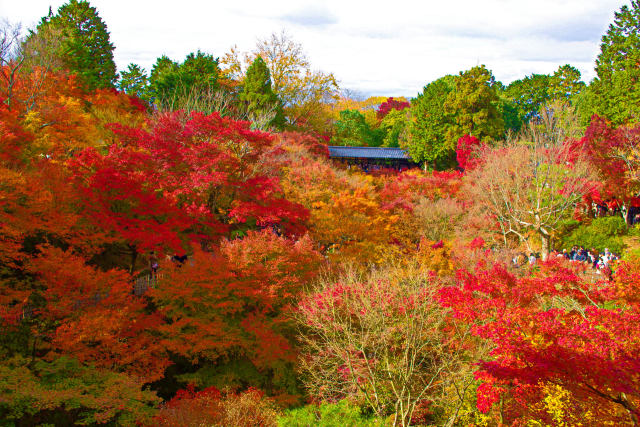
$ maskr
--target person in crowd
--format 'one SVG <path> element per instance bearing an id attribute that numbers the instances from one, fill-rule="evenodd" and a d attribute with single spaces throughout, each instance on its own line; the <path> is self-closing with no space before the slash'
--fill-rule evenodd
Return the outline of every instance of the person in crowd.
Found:
<path id="1" fill-rule="evenodd" d="M 596 204 L 596 216 L 598 217 L 602 217 L 606 215 L 608 210 L 607 206 L 604 202 L 600 202 Z"/>
<path id="2" fill-rule="evenodd" d="M 612 270 L 610 264 L 609 266 L 609 262 L 605 262 L 601 268 L 600 269 L 601 274 L 608 280 L 611 280 L 612 276 Z"/>
<path id="3" fill-rule="evenodd" d="M 580 252 L 579 259 L 581 262 L 585 262 L 590 261 L 590 259 L 589 252 L 583 247 L 581 247 Z"/>
<path id="4" fill-rule="evenodd" d="M 155 251 L 151 251 L 150 253 L 149 260 L 149 266 L 151 273 L 151 277 L 153 278 L 157 276 L 157 272 L 159 267 L 159 261 Z"/>
<path id="5" fill-rule="evenodd" d="M 534 265 L 536 264 L 537 259 L 534 253 L 530 253 L 528 259 L 529 265 L 533 266 Z"/>
<path id="6" fill-rule="evenodd" d="M 186 254 L 180 255 L 174 254 L 172 258 L 172 262 L 173 260 L 179 266 L 183 265 L 187 260 L 188 258 Z"/>

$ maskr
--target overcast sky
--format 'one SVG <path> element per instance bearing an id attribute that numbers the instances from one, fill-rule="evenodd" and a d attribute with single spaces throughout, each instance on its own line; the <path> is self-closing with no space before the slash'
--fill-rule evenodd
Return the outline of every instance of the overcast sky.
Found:
<path id="1" fill-rule="evenodd" d="M 181 62 L 187 54 L 198 49 L 221 57 L 234 44 L 242 51 L 251 50 L 259 39 L 284 29 L 292 38 L 303 46 L 314 68 L 334 74 L 342 87 L 357 90 L 367 95 L 414 96 L 428 83 L 446 74 L 453 74 L 479 64 L 485 64 L 504 84 L 533 73 L 552 73 L 560 65 L 568 63 L 580 69 L 586 83 L 594 77 L 594 62 L 599 50 L 600 39 L 613 19 L 614 12 L 630 1 L 620 0 L 414 0 L 360 1 L 344 0 L 312 1 L 247 0 L 233 1 L 91 0 L 110 31 L 117 66 L 121 70 L 133 61 L 149 71 L 158 56 L 164 54 Z M 54 12 L 65 0 L 0 0 L 0 16 L 28 27 L 33 27 L 52 5 Z"/>

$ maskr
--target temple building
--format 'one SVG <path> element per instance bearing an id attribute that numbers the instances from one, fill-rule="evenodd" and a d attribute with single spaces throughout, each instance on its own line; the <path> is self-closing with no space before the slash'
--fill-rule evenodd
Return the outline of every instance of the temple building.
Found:
<path id="1" fill-rule="evenodd" d="M 381 168 L 404 169 L 414 168 L 419 166 L 417 163 L 413 162 L 404 149 L 388 147 L 363 147 L 341 146 L 329 146 L 329 155 L 331 159 L 350 165 L 354 165 L 359 167 L 365 171 Z"/>

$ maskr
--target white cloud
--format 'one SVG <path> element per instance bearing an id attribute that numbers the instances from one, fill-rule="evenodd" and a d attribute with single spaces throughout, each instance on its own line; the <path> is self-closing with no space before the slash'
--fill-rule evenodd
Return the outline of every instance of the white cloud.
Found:
<path id="1" fill-rule="evenodd" d="M 186 0 L 180 2 L 154 1 L 92 0 L 92 4 L 107 24 L 115 49 L 115 58 L 119 69 L 124 69 L 132 61 L 149 70 L 157 57 L 163 54 L 180 61 L 190 52 L 199 49 L 220 57 L 234 44 L 242 51 L 251 50 L 256 41 L 284 28 L 292 38 L 303 45 L 315 67 L 335 74 L 343 86 L 370 94 L 415 96 L 425 84 L 446 74 L 454 74 L 478 64 L 486 64 L 498 79 L 506 83 L 532 73 L 551 73 L 561 65 L 569 63 L 580 69 L 586 82 L 594 77 L 593 65 L 599 50 L 600 38 L 625 0 L 539 0 L 535 2 L 512 0 L 412 1 L 408 0 L 380 1 L 327 0 L 320 7 L 316 1 L 270 1 L 246 0 L 238 3 Z M 20 2 L 1 0 L 0 15 L 33 27 L 47 12 L 50 4 L 56 12 L 63 0 L 32 0 Z"/>

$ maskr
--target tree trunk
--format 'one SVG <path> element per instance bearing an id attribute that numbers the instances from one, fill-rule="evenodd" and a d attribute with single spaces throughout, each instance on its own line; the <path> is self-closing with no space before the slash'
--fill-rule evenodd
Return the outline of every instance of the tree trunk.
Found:
<path id="1" fill-rule="evenodd" d="M 549 236 L 544 234 L 545 233 L 541 233 L 541 241 L 542 245 L 541 254 L 541 258 L 544 262 L 545 261 L 547 260 L 550 248 L 550 238 Z"/>
<path id="2" fill-rule="evenodd" d="M 131 265 L 130 263 L 129 274 L 133 274 L 135 270 L 135 266 L 137 258 L 137 249 L 135 245 L 129 245 L 131 244 L 128 245 L 130 252 L 130 259 Z"/>

